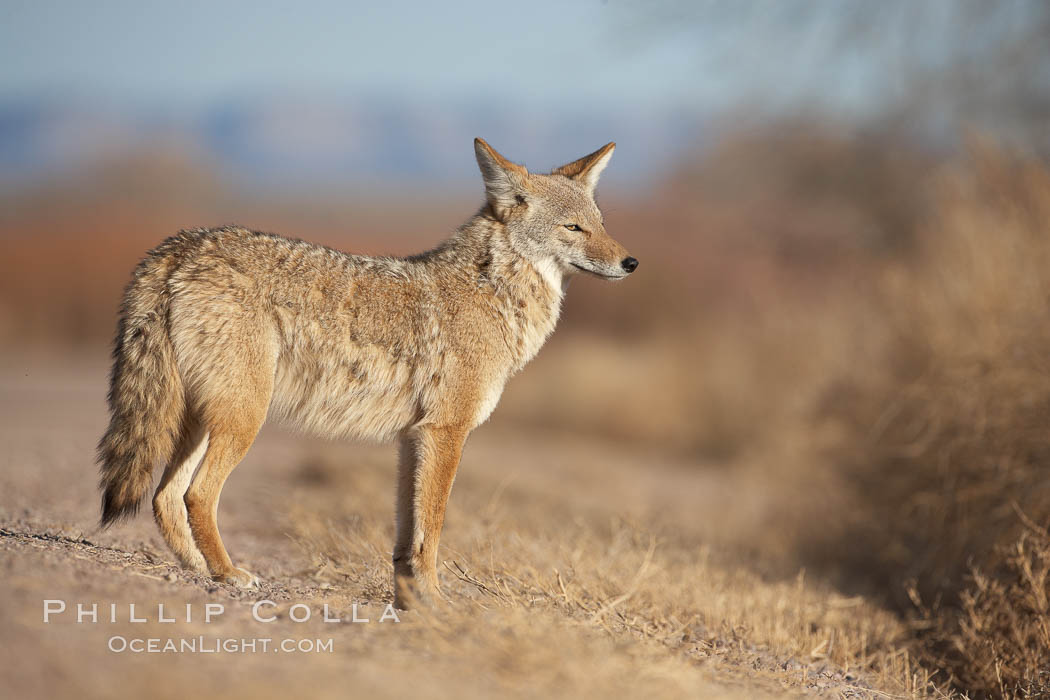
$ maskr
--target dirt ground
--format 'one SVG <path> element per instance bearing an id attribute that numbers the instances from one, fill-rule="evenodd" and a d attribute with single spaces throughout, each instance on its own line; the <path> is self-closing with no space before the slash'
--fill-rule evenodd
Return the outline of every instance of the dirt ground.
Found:
<path id="1" fill-rule="evenodd" d="M 447 609 L 401 613 L 399 622 L 381 619 L 390 600 L 394 448 L 325 442 L 268 427 L 228 482 L 219 511 L 223 536 L 235 562 L 263 578 L 261 591 L 245 592 L 178 570 L 147 513 L 107 531 L 98 531 L 94 445 L 104 427 L 107 359 L 100 348 L 77 355 L 7 353 L 0 368 L 0 576 L 4 583 L 0 681 L 7 697 L 186 697 L 204 692 L 231 697 L 489 697 L 686 696 L 723 697 L 888 697 L 899 691 L 864 671 L 872 664 L 862 658 L 844 663 L 834 646 L 877 647 L 895 634 L 893 618 L 861 599 L 844 597 L 804 580 L 768 580 L 750 566 L 728 563 L 724 552 L 763 527 L 769 491 L 744 474 L 623 445 L 530 429 L 496 416 L 470 438 L 453 493 L 440 553 Z M 202 650 L 137 652 L 122 645 L 151 638 L 158 645 L 195 640 Z M 221 640 L 272 640 L 266 649 L 228 650 Z M 77 622 L 76 604 L 98 604 L 98 622 Z M 44 621 L 46 600 L 65 602 L 66 610 Z M 514 403 L 515 386 L 528 381 L 528 370 L 510 386 L 505 400 Z M 202 620 L 210 603 L 225 607 L 208 622 Z M 286 639 L 308 651 L 274 649 Z"/>

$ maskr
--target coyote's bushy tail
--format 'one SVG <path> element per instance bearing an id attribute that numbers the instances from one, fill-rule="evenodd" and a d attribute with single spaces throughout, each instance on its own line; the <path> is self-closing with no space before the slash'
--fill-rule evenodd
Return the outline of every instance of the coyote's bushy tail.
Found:
<path id="1" fill-rule="evenodd" d="M 176 364 L 168 323 L 170 299 L 167 281 L 184 248 L 185 236 L 181 235 L 169 239 L 152 251 L 136 270 L 135 276 L 124 295 L 113 355 L 114 361 L 108 398 L 111 416 L 109 426 L 98 446 L 102 495 L 101 525 L 105 527 L 117 520 L 134 514 L 151 487 L 153 468 L 158 461 L 169 459 L 181 432 L 185 409 L 183 385 Z"/>

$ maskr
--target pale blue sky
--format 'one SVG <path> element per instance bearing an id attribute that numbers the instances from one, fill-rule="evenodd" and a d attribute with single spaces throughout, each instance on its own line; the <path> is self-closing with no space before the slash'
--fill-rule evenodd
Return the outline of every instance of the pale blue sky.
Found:
<path id="1" fill-rule="evenodd" d="M 66 94 L 110 100 L 193 104 L 245 93 L 317 93 L 352 96 L 355 92 L 377 90 L 429 98 L 495 96 L 547 103 L 597 101 L 669 104 L 693 103 L 703 79 L 691 59 L 696 33 L 666 35 L 626 41 L 630 23 L 638 20 L 638 10 L 622 2 L 533 0 L 526 4 L 473 0 L 462 2 L 299 2 L 102 0 L 98 2 L 6 1 L 0 11 L 0 90 L 9 97 Z"/>
<path id="2" fill-rule="evenodd" d="M 712 113 L 747 102 L 772 106 L 810 104 L 861 113 L 907 97 L 913 76 L 961 56 L 978 65 L 988 62 L 981 49 L 999 46 L 1003 37 L 1021 36 L 1033 21 L 1047 17 L 1040 0 L 1012 0 L 991 12 L 982 0 L 797 0 L 532 0 L 522 3 L 481 0 L 412 1 L 266 0 L 95 0 L 0 0 L 0 98 L 67 96 L 122 102 L 193 106 L 237 96 L 293 93 L 344 98 L 381 90 L 402 98 L 418 95 L 422 101 L 489 98 L 547 106 L 649 107 L 657 110 L 686 106 Z"/>

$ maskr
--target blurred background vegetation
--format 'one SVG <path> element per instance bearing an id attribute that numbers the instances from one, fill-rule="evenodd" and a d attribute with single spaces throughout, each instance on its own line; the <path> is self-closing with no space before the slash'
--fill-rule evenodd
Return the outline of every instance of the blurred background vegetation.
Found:
<path id="1" fill-rule="evenodd" d="M 753 2 L 534 3 L 525 11 L 467 3 L 442 11 L 419 4 L 411 24 L 397 11 L 333 3 L 173 7 L 119 2 L 93 9 L 44 3 L 8 6 L 0 35 L 0 345 L 7 362 L 37 348 L 91 359 L 105 354 L 121 290 L 142 252 L 180 228 L 234 222 L 364 253 L 409 253 L 435 244 L 472 212 L 482 197 L 469 142 L 477 134 L 534 169 L 550 168 L 615 138 L 621 145 L 599 192 L 610 231 L 643 262 L 638 275 L 620 286 L 574 281 L 560 330 L 523 379 L 512 383 L 494 421 L 626 441 L 693 458 L 697 469 L 758 470 L 772 493 L 765 534 L 755 538 L 758 566 L 773 575 L 793 576 L 802 566 L 845 590 L 878 598 L 912 625 L 911 651 L 929 668 L 970 693 L 1038 693 L 1050 662 L 1047 578 L 1050 573 L 1050 169 L 1050 5 L 1036 1 Z"/>

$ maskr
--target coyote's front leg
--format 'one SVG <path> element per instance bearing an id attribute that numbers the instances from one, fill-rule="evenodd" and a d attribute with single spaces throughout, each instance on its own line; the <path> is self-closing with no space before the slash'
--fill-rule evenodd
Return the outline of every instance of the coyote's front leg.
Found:
<path id="1" fill-rule="evenodd" d="M 395 606 L 404 609 L 415 599 L 425 602 L 433 596 L 440 596 L 437 578 L 437 550 L 447 502 L 459 462 L 467 431 L 459 428 L 424 426 L 412 429 L 403 435 L 399 447 L 399 466 L 397 496 L 397 527 L 396 542 L 393 554 Z"/>

